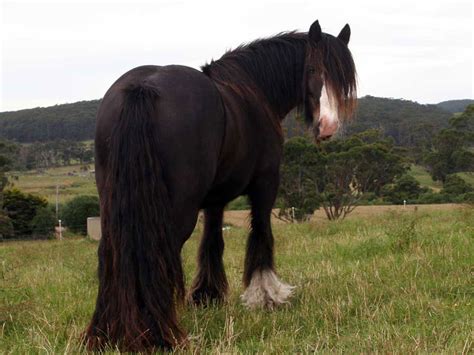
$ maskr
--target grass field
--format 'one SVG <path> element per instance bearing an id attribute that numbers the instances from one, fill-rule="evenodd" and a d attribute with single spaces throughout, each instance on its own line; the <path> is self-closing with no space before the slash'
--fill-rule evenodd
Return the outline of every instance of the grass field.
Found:
<path id="1" fill-rule="evenodd" d="M 413 176 L 420 184 L 421 186 L 430 188 L 436 192 L 438 192 L 442 187 L 442 183 L 438 181 L 434 181 L 431 177 L 429 173 L 421 166 L 417 165 L 411 165 L 409 172 L 409 174 Z"/>
<path id="2" fill-rule="evenodd" d="M 284 281 L 297 286 L 291 305 L 272 311 L 248 311 L 240 304 L 239 296 L 242 292 L 241 279 L 247 230 L 238 226 L 225 231 L 225 265 L 230 285 L 230 293 L 226 304 L 199 308 L 185 306 L 180 310 L 181 323 L 188 330 L 189 344 L 178 353 L 294 353 L 331 352 L 362 353 L 472 353 L 474 322 L 474 209 L 466 208 L 423 211 L 387 212 L 377 215 L 367 213 L 339 222 L 314 222 L 297 225 L 276 224 L 274 229 L 276 240 L 276 257 L 278 272 Z M 97 285 L 95 273 L 97 244 L 81 237 L 59 241 L 12 242 L 0 244 L 0 323 L 0 353 L 77 353 L 83 351 L 79 344 L 79 338 L 93 311 Z M 183 254 L 187 283 L 191 281 L 194 271 L 199 227 L 184 248 Z"/>
<path id="3" fill-rule="evenodd" d="M 442 189 L 443 185 L 440 181 L 434 181 L 431 177 L 429 173 L 422 166 L 416 165 L 411 165 L 409 172 L 410 176 L 411 175 L 419 182 L 421 186 L 431 188 L 433 191 L 438 192 Z M 461 172 L 455 174 L 459 176 L 463 179 L 468 183 L 474 186 L 474 172 Z"/>
<path id="4" fill-rule="evenodd" d="M 35 171 L 21 172 L 12 172 L 9 179 L 13 186 L 25 192 L 40 195 L 44 197 L 51 203 L 55 203 L 56 199 L 56 186 L 58 186 L 58 200 L 60 204 L 78 195 L 97 195 L 94 175 L 88 172 L 81 171 L 81 165 L 73 165 L 71 166 L 61 167 L 48 169 L 40 173 Z M 93 169 L 93 164 L 88 167 Z"/>

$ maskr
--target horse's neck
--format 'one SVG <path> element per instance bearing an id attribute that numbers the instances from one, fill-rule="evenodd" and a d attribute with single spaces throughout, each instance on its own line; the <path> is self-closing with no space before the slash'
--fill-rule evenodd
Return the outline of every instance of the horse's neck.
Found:
<path id="1" fill-rule="evenodd" d="M 258 105 L 264 105 L 281 120 L 296 106 L 302 102 L 302 87 L 306 45 L 305 41 L 301 39 L 287 39 L 286 42 L 269 39 L 267 43 L 265 40 L 251 48 L 245 48 L 226 55 L 218 61 L 217 69 L 217 73 L 213 73 L 213 68 L 210 69 L 210 76 L 217 79 L 220 83 L 233 89 L 245 99 Z"/>
<path id="2" fill-rule="evenodd" d="M 258 89 L 263 99 L 266 100 L 269 107 L 278 117 L 281 120 L 294 108 L 299 105 L 302 98 L 302 88 L 304 60 L 294 58 L 294 61 L 286 62 L 280 67 L 275 67 L 275 62 L 272 62 L 269 66 L 262 68 L 262 72 L 259 75 L 252 78 L 255 85 Z"/>

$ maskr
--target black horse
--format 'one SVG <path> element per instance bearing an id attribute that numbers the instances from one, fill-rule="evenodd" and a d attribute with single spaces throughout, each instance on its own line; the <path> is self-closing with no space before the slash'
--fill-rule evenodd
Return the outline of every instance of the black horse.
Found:
<path id="1" fill-rule="evenodd" d="M 243 280 L 246 290 L 241 298 L 247 307 L 273 307 L 286 302 L 293 288 L 279 281 L 274 271 L 273 243 L 270 216 L 277 192 L 283 139 L 280 121 L 296 106 L 303 110 L 317 140 L 328 138 L 336 131 L 340 119 L 350 116 L 355 104 L 356 77 L 353 59 L 347 47 L 351 30 L 347 24 L 336 38 L 322 32 L 317 20 L 307 33 L 291 32 L 252 42 L 227 53 L 220 59 L 202 67 L 202 72 L 185 66 L 142 66 L 129 71 L 117 80 L 105 95 L 98 111 L 95 142 L 96 156 L 96 177 L 101 207 L 102 237 L 99 248 L 99 288 L 95 312 L 84 337 L 89 349 L 100 349 L 109 344 L 124 350 L 137 351 L 155 347 L 168 348 L 180 343 L 186 336 L 177 323 L 176 302 L 184 299 L 184 283 L 180 255 L 181 248 L 193 231 L 200 208 L 204 210 L 205 224 L 198 257 L 199 269 L 188 295 L 190 301 L 198 303 L 224 299 L 227 285 L 222 258 L 224 243 L 222 232 L 223 211 L 226 204 L 239 195 L 248 195 L 252 207 L 251 230 L 248 240 Z"/>

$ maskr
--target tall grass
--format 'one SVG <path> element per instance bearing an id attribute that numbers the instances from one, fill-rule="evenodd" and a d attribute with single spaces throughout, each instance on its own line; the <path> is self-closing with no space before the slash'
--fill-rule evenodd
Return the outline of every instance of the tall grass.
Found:
<path id="1" fill-rule="evenodd" d="M 230 286 L 230 293 L 226 304 L 205 307 L 185 307 L 180 311 L 182 324 L 188 330 L 189 341 L 185 348 L 175 351 L 189 353 L 245 353 L 374 352 L 401 353 L 426 352 L 468 353 L 473 351 L 474 307 L 473 281 L 474 249 L 474 210 L 466 209 L 425 213 L 389 213 L 381 216 L 327 223 L 275 226 L 276 246 L 278 272 L 283 280 L 298 287 L 290 305 L 274 311 L 247 311 L 239 302 L 247 230 L 235 227 L 225 231 L 225 264 Z M 80 335 L 93 311 L 97 285 L 95 273 L 97 244 L 85 239 L 74 238 L 61 241 L 14 242 L 0 244 L 0 297 L 0 353 L 76 353 L 84 351 L 79 344 Z M 197 230 L 182 251 L 188 285 L 194 273 L 199 230 Z"/>

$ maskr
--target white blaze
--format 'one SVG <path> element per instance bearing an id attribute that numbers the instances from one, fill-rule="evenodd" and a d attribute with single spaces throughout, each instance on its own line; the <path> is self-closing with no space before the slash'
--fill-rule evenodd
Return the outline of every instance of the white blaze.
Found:
<path id="1" fill-rule="evenodd" d="M 324 82 L 321 92 L 320 103 L 319 117 L 314 117 L 314 121 L 318 120 L 318 122 L 313 122 L 317 125 L 319 122 L 319 136 L 323 138 L 331 136 L 335 134 L 339 127 L 339 122 L 337 106 L 336 101 L 333 94 L 327 88 Z"/>

